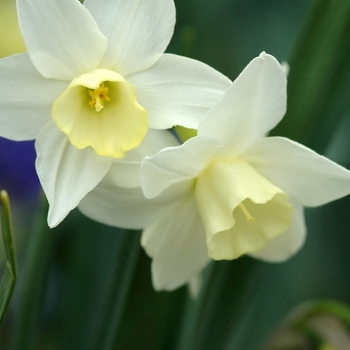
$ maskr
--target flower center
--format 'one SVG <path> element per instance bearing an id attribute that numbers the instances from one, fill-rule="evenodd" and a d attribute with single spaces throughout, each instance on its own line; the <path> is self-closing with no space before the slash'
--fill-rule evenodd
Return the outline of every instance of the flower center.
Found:
<path id="1" fill-rule="evenodd" d="M 91 100 L 89 104 L 93 109 L 95 106 L 96 111 L 99 112 L 104 108 L 104 101 L 110 101 L 110 99 L 107 94 L 108 94 L 108 87 L 105 87 L 104 81 L 97 89 L 89 89 L 89 94 L 91 98 Z"/>
<path id="2" fill-rule="evenodd" d="M 249 212 L 245 205 L 244 205 L 242 201 L 239 205 L 239 209 L 240 208 L 247 219 L 248 222 L 251 223 L 255 220 Z"/>
<path id="3" fill-rule="evenodd" d="M 52 110 L 52 117 L 59 129 L 66 134 L 71 144 L 79 150 L 91 146 L 97 155 L 107 156 L 119 159 L 125 157 L 126 152 L 140 145 L 148 129 L 148 119 L 147 112 L 137 101 L 135 87 L 129 83 L 120 75 L 112 70 L 98 69 L 92 72 L 84 74 L 74 79 L 68 87 L 54 103 Z"/>
<path id="4" fill-rule="evenodd" d="M 249 164 L 238 158 L 228 158 L 221 155 L 213 158 L 205 170 L 201 172 L 196 181 L 195 196 L 197 207 L 206 230 L 208 251 L 209 256 L 215 260 L 234 259 L 246 253 L 252 253 L 262 248 L 270 240 L 285 232 L 291 224 L 293 212 L 293 207 L 288 201 L 288 195 L 264 177 Z"/>

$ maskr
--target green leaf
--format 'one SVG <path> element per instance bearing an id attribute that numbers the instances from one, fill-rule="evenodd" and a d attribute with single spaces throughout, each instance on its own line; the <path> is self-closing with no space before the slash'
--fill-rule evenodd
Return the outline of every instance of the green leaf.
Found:
<path id="1" fill-rule="evenodd" d="M 6 191 L 0 191 L 1 211 L 1 229 L 6 256 L 6 266 L 5 271 L 0 287 L 0 328 L 2 326 L 7 309 L 11 300 L 12 295 L 14 290 L 17 278 L 17 263 L 15 247 L 12 230 L 10 207 L 9 197 Z"/>
<path id="2" fill-rule="evenodd" d="M 255 263 L 254 259 L 242 258 L 232 261 L 226 261 L 214 262 L 207 272 L 201 291 L 197 299 L 189 302 L 185 311 L 183 327 L 180 334 L 178 342 L 177 350 L 199 350 L 222 349 L 228 338 L 231 327 L 236 327 L 240 324 L 242 308 L 242 299 L 245 295 L 246 287 L 250 280 L 250 275 L 255 267 Z"/>
<path id="3" fill-rule="evenodd" d="M 289 60 L 290 70 L 288 77 L 288 107 L 287 114 L 273 132 L 272 135 L 282 135 L 303 143 L 322 152 L 337 125 L 337 121 L 343 117 L 342 111 L 350 106 L 349 100 L 346 92 L 349 87 L 350 62 L 348 58 L 350 53 L 350 2 L 335 0 L 316 0 L 311 7 L 309 14 L 305 21 Z"/>
<path id="4" fill-rule="evenodd" d="M 117 341 L 113 349 L 137 349 L 144 350 L 148 349 L 153 350 L 173 350 L 178 338 L 178 333 L 182 314 L 185 304 L 185 297 L 188 293 L 187 287 L 183 287 L 171 292 L 155 292 L 151 283 L 151 271 L 150 267 L 151 261 L 142 249 L 140 249 L 140 254 L 136 269 L 135 277 L 132 283 L 126 307 L 119 332 Z"/>
<path id="5" fill-rule="evenodd" d="M 200 290 L 198 296 L 194 297 L 187 293 L 186 304 L 185 310 L 184 310 L 181 328 L 178 338 L 177 350 L 184 350 L 193 348 L 196 341 L 197 333 L 197 329 L 202 315 L 202 311 L 205 306 L 205 297 L 211 281 L 215 264 L 211 262 L 201 273 L 201 282 Z"/>
<path id="6" fill-rule="evenodd" d="M 117 233 L 119 236 L 119 242 L 115 256 L 115 261 L 113 277 L 109 284 L 107 292 L 103 301 L 103 304 L 99 311 L 100 324 L 97 331 L 94 336 L 91 343 L 95 345 L 91 349 L 101 349 L 110 350 L 115 349 L 115 345 L 117 341 L 122 318 L 126 307 L 130 289 L 139 255 L 140 249 L 140 233 L 128 230 Z"/>
<path id="7" fill-rule="evenodd" d="M 45 299 L 46 285 L 46 281 L 53 250 L 55 236 L 50 230 L 46 222 L 47 206 L 46 199 L 42 198 L 39 212 L 35 218 L 29 237 L 26 254 L 23 264 L 22 276 L 17 305 L 16 304 L 14 331 L 12 335 L 12 341 L 11 348 L 14 350 L 24 350 L 37 349 L 40 318 L 42 311 L 42 306 Z"/>

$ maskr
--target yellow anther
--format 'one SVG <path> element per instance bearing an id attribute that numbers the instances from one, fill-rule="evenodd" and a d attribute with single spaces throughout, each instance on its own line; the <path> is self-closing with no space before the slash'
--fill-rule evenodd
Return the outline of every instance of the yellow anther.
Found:
<path id="1" fill-rule="evenodd" d="M 251 216 L 251 215 L 243 203 L 240 203 L 239 206 L 243 213 L 246 217 L 248 222 L 250 222 L 250 223 L 254 221 L 254 217 Z"/>
<path id="2" fill-rule="evenodd" d="M 104 107 L 104 101 L 110 101 L 110 99 L 107 94 L 108 94 L 108 87 L 105 87 L 103 82 L 99 87 L 98 89 L 89 89 L 89 94 L 91 98 L 91 100 L 88 104 L 93 108 L 95 108 L 97 112 L 100 112 Z"/>

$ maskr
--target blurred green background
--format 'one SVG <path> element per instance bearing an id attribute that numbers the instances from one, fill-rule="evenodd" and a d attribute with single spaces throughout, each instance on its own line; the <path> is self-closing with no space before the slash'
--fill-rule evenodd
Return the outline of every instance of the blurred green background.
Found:
<path id="1" fill-rule="evenodd" d="M 140 233 L 115 229 L 98 224 L 84 217 L 76 209 L 57 229 L 49 230 L 46 223 L 46 203 L 33 194 L 30 204 L 25 204 L 28 211 L 37 205 L 35 217 L 13 225 L 23 234 L 22 244 L 18 246 L 19 266 L 19 279 L 13 300 L 0 335 L 0 349 L 62 349 L 193 350 L 229 349 L 248 350 L 261 349 L 276 327 L 295 306 L 307 300 L 319 298 L 333 299 L 350 304 L 350 222 L 349 217 L 350 197 L 319 208 L 306 210 L 308 236 L 304 248 L 286 263 L 270 264 L 247 258 L 211 264 L 204 273 L 202 290 L 197 299 L 191 299 L 187 287 L 171 292 L 154 292 L 151 285 L 150 260 L 139 246 Z M 289 137 L 309 146 L 350 169 L 349 51 L 350 47 L 350 6 L 347 0 L 176 0 L 177 20 L 174 37 L 167 51 L 198 59 L 221 71 L 233 80 L 248 63 L 262 51 L 272 54 L 280 61 L 288 61 L 291 66 L 288 93 L 288 112 L 284 121 L 272 133 Z M 0 0 L 0 57 L 23 50 L 17 34 L 12 0 Z M 16 166 L 1 161 L 15 143 L 9 142 L 0 150 L 0 173 L 15 171 Z M 2 188 L 11 187 L 11 176 L 4 181 L 0 176 Z M 14 213 L 20 206 L 20 199 L 14 203 Z M 13 162 L 21 161 L 20 155 Z"/>

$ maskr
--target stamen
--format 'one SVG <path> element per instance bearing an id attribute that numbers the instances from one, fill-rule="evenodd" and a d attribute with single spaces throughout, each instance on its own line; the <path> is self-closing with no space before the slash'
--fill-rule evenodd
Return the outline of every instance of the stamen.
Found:
<path id="1" fill-rule="evenodd" d="M 246 217 L 248 222 L 251 223 L 254 221 L 254 217 L 251 216 L 251 215 L 243 203 L 240 203 L 239 206 L 242 211 Z"/>
<path id="2" fill-rule="evenodd" d="M 104 107 L 104 101 L 110 101 L 110 99 L 107 94 L 108 94 L 108 87 L 105 87 L 103 82 L 99 87 L 98 89 L 89 89 L 89 94 L 91 98 L 91 100 L 88 104 L 93 108 L 95 108 L 97 112 L 100 112 Z"/>

